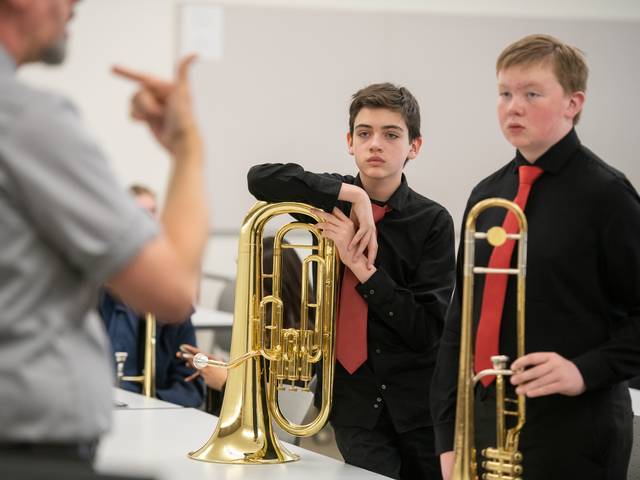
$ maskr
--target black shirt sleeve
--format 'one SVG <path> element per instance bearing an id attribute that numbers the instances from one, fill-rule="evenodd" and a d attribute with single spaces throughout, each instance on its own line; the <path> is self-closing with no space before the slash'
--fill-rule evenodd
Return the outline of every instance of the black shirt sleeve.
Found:
<path id="1" fill-rule="evenodd" d="M 259 200 L 270 202 L 280 202 L 291 201 L 308 203 L 329 212 L 337 205 L 339 192 L 343 183 L 353 183 L 354 177 L 325 173 L 320 174 L 305 171 L 300 165 L 290 163 L 286 164 L 274 163 L 257 165 L 250 169 L 247 176 L 249 192 Z"/>
<path id="2" fill-rule="evenodd" d="M 599 203 L 602 207 L 598 214 L 599 235 L 600 267 L 602 282 L 614 308 L 615 315 L 611 315 L 610 336 L 609 340 L 572 359 L 582 374 L 587 390 L 607 387 L 635 376 L 640 370 L 640 201 L 636 192 L 626 179 L 616 178 L 609 183 L 608 187 L 602 193 L 603 197 Z"/>

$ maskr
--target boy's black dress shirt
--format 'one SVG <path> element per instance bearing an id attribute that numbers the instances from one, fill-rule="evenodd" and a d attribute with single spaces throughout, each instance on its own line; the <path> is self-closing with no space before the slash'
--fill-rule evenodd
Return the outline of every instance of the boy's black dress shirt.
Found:
<path id="1" fill-rule="evenodd" d="M 558 460 L 561 469 L 577 458 L 573 453 L 582 451 L 581 465 L 588 466 L 590 457 L 604 464 L 611 446 L 611 434 L 628 432 L 631 420 L 630 400 L 625 380 L 640 373 L 640 200 L 636 191 L 623 174 L 605 163 L 580 143 L 573 129 L 534 163 L 545 171 L 532 187 L 525 212 L 529 229 L 526 289 L 526 352 L 556 352 L 576 364 L 586 384 L 586 393 L 577 397 L 555 395 L 527 400 L 527 422 L 521 436 L 521 445 L 525 458 L 525 477 L 532 475 L 531 466 L 527 467 L 528 458 L 546 459 L 551 467 Z M 461 291 L 457 287 L 446 319 L 431 396 L 438 453 L 453 449 L 460 329 Z M 514 198 L 518 185 L 517 166 L 530 164 L 518 152 L 515 159 L 477 185 L 470 196 L 464 216 L 477 202 L 490 197 Z M 515 321 L 516 277 L 509 276 L 500 336 L 500 352 L 515 359 Z M 505 209 L 491 209 L 482 214 L 477 221 L 477 231 L 483 231 L 504 221 Z M 475 279 L 474 302 L 474 332 L 477 327 L 485 276 L 477 275 Z M 477 242 L 475 265 L 488 265 L 491 248 L 486 242 Z M 458 257 L 457 284 L 461 288 L 464 245 L 461 241 Z M 542 450 L 527 458 L 526 448 Z M 485 398 L 481 386 L 476 397 Z M 533 475 L 529 478 L 553 478 Z"/>
<path id="2" fill-rule="evenodd" d="M 403 176 L 401 185 L 386 203 L 391 209 L 377 225 L 379 250 L 375 263 L 377 270 L 366 282 L 356 287 L 368 305 L 368 360 L 351 376 L 337 361 L 334 388 L 334 399 L 331 420 L 334 425 L 374 428 L 383 407 L 388 409 L 395 427 L 399 433 L 432 424 L 429 406 L 430 381 L 435 363 L 438 340 L 442 332 L 445 311 L 451 296 L 454 272 L 454 231 L 451 217 L 443 207 L 411 190 Z M 337 200 L 342 183 L 361 185 L 358 177 L 306 172 L 296 164 L 265 164 L 253 167 L 248 174 L 249 190 L 256 198 L 270 202 L 295 201 L 308 203 L 330 212 L 336 206 L 349 216 L 351 204 Z"/>

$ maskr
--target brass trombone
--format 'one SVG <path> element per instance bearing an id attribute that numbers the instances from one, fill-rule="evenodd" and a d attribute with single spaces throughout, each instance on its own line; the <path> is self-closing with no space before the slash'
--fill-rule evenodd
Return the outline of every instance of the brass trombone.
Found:
<path id="1" fill-rule="evenodd" d="M 124 364 L 128 356 L 128 352 L 115 352 L 116 364 L 116 383 L 119 387 L 122 381 L 138 382 L 142 384 L 142 394 L 146 397 L 155 397 L 156 393 L 156 317 L 152 314 L 148 312 L 145 316 L 145 340 L 144 361 L 142 374 L 137 376 L 124 376 Z"/>
<path id="2" fill-rule="evenodd" d="M 519 436 L 525 422 L 525 395 L 517 395 L 515 399 L 506 397 L 504 377 L 512 375 L 512 371 L 507 369 L 508 357 L 499 355 L 491 358 L 494 368 L 473 374 L 474 363 L 472 337 L 474 274 L 502 274 L 517 275 L 517 357 L 523 356 L 525 352 L 525 286 L 526 268 L 527 220 L 520 207 L 513 202 L 498 198 L 490 198 L 477 203 L 470 211 L 466 220 L 464 239 L 465 250 L 463 270 L 463 290 L 459 366 L 455 431 L 455 461 L 452 480 L 478 480 L 475 446 L 474 416 L 474 392 L 476 383 L 484 376 L 496 375 L 496 446 L 482 450 L 482 454 L 485 459 L 482 464 L 484 469 L 483 480 L 521 480 L 522 468 L 522 455 L 518 449 Z M 480 238 L 497 248 L 508 240 L 517 241 L 517 268 L 499 269 L 475 266 L 475 244 Z M 484 210 L 495 207 L 505 208 L 516 216 L 519 229 L 517 234 L 509 234 L 500 226 L 494 226 L 486 232 L 476 232 L 476 219 Z M 508 416 L 515 417 L 515 425 L 510 428 L 505 427 Z M 507 408 L 507 404 L 515 405 L 515 410 Z"/>
<path id="3" fill-rule="evenodd" d="M 325 239 L 314 225 L 298 222 L 292 222 L 281 227 L 275 235 L 273 255 L 273 269 L 271 275 L 263 272 L 262 239 L 265 226 L 272 218 L 280 215 L 301 214 L 319 221 L 311 206 L 293 202 L 269 204 L 258 202 L 248 212 L 241 228 L 238 250 L 238 260 L 232 340 L 229 363 L 210 360 L 203 354 L 195 355 L 193 363 L 198 369 L 210 365 L 231 369 L 228 376 L 219 420 L 212 436 L 201 448 L 188 454 L 193 459 L 212 462 L 248 464 L 280 463 L 298 460 L 298 456 L 287 451 L 280 443 L 272 428 L 272 420 L 288 433 L 298 436 L 309 436 L 319 431 L 327 421 L 331 406 L 335 356 L 335 322 L 339 267 L 338 255 L 332 241 Z M 300 309 L 300 328 L 283 328 L 283 304 L 281 298 L 281 257 L 283 248 L 309 249 L 314 252 L 303 260 L 301 305 L 292 307 Z M 306 424 L 296 424 L 287 419 L 281 410 L 278 399 L 278 391 L 285 388 L 308 391 L 314 364 L 321 364 L 323 374 L 322 403 L 318 416 Z M 308 245 L 285 244 L 283 239 L 289 232 L 302 230 L 311 234 L 315 241 Z M 312 265 L 315 265 L 315 301 L 311 300 L 308 281 Z M 272 278 L 272 295 L 264 295 L 263 286 L 265 278 Z M 314 323 L 310 323 L 309 310 L 314 312 Z"/>

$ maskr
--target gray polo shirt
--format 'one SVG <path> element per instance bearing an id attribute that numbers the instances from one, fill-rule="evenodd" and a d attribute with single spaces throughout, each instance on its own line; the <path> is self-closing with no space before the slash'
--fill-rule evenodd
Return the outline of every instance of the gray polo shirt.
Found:
<path id="1" fill-rule="evenodd" d="M 106 334 L 95 310 L 98 288 L 123 267 L 158 231 L 158 226 L 117 183 L 102 153 L 81 122 L 75 109 L 66 99 L 31 88 L 17 81 L 14 61 L 0 45 L 0 441 L 69 441 L 95 439 L 109 427 L 112 405 L 112 373 Z"/>

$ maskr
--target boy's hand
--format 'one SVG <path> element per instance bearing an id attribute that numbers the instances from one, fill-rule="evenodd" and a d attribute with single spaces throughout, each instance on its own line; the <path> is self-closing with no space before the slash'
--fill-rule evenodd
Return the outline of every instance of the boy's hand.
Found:
<path id="1" fill-rule="evenodd" d="M 174 82 L 167 81 L 126 68 L 115 65 L 112 70 L 115 74 L 138 83 L 139 89 L 134 95 L 131 101 L 131 114 L 132 118 L 146 122 L 158 141 L 168 150 L 173 153 L 178 149 L 184 146 L 185 141 L 191 141 L 187 137 L 197 133 L 196 122 L 192 111 L 191 98 L 188 82 L 188 74 L 189 68 L 195 58 L 194 54 L 183 58 L 179 63 Z"/>
<path id="2" fill-rule="evenodd" d="M 349 251 L 349 246 L 352 241 L 355 234 L 355 227 L 354 222 L 338 209 L 334 208 L 333 213 L 330 214 L 320 210 L 316 210 L 313 212 L 324 220 L 316 225 L 322 231 L 324 236 L 333 241 L 340 255 L 342 261 L 354 274 L 360 282 L 365 282 L 375 272 L 375 268 L 368 268 L 366 260 L 362 255 L 356 256 L 353 251 Z"/>
<path id="3" fill-rule="evenodd" d="M 352 206 L 350 215 L 356 230 L 355 234 L 348 246 L 348 251 L 353 251 L 354 258 L 361 256 L 366 249 L 367 253 L 367 260 L 366 264 L 369 269 L 373 269 L 378 247 L 376 230 L 370 198 L 364 189 L 352 184 L 343 183 L 338 196 L 339 200 L 350 202 Z"/>
<path id="4" fill-rule="evenodd" d="M 337 208 L 334 208 L 332 213 L 327 213 L 320 210 L 314 210 L 315 214 L 322 218 L 322 221 L 316 225 L 323 233 L 325 237 L 333 241 L 340 255 L 342 262 L 348 266 L 354 262 L 355 255 L 349 251 L 349 246 L 355 234 L 355 226 L 353 221 Z"/>
<path id="5" fill-rule="evenodd" d="M 190 382 L 201 376 L 208 387 L 221 392 L 227 380 L 227 372 L 225 368 L 209 366 L 202 369 L 198 370 L 184 379 L 185 382 Z M 187 344 L 183 344 L 179 347 L 185 352 L 195 356 L 198 353 L 202 353 L 197 347 Z M 185 359 L 180 351 L 175 353 L 177 357 L 185 360 L 187 366 L 191 368 L 195 368 L 193 364 L 193 358 Z M 209 354 L 206 354 L 209 359 L 220 360 L 214 356 Z"/>
<path id="6" fill-rule="evenodd" d="M 525 355 L 512 363 L 511 368 L 515 373 L 511 378 L 511 383 L 516 386 L 516 393 L 525 395 L 530 398 L 556 394 L 575 396 L 582 394 L 586 388 L 582 375 L 575 364 L 569 360 L 554 352 L 538 352 Z"/>
<path id="7" fill-rule="evenodd" d="M 442 474 L 443 480 L 450 480 L 455 462 L 455 451 L 449 451 L 441 454 L 440 457 L 441 472 Z"/>
<path id="8" fill-rule="evenodd" d="M 377 234 L 370 200 L 367 195 L 365 199 L 360 199 L 352 204 L 351 214 L 351 218 L 357 228 L 357 230 L 348 246 L 348 250 L 353 252 L 354 258 L 359 258 L 366 250 L 367 264 L 368 269 L 372 269 L 378 251 Z"/>

